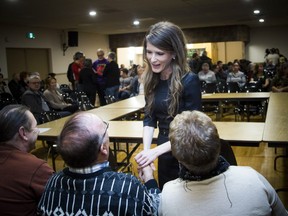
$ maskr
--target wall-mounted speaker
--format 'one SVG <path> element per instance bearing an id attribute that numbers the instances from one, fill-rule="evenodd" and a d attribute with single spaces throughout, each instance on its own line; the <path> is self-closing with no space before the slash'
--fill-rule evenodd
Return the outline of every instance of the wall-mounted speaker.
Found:
<path id="1" fill-rule="evenodd" d="M 78 45 L 78 32 L 76 31 L 68 31 L 68 46 L 71 47 L 77 47 Z"/>

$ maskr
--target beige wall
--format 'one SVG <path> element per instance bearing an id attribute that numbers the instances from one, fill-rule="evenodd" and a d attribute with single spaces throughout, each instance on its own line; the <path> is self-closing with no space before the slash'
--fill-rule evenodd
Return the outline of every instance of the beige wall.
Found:
<path id="1" fill-rule="evenodd" d="M 27 28 L 23 26 L 4 26 L 0 25 L 1 30 L 0 35 L 0 66 L 5 78 L 7 77 L 7 69 L 6 48 L 42 48 L 51 50 L 50 62 L 51 66 L 51 71 L 57 74 L 66 73 L 69 63 L 72 62 L 74 53 L 78 51 L 83 51 L 87 58 L 91 58 L 93 61 L 97 58 L 96 51 L 99 48 L 103 48 L 107 55 L 109 48 L 108 35 L 102 35 L 89 33 L 79 32 L 78 37 L 78 47 L 69 47 L 65 53 L 65 55 L 63 55 L 62 45 L 63 41 L 63 31 L 59 30 L 46 29 L 32 28 Z M 26 38 L 26 32 L 34 32 L 36 39 L 32 40 Z"/>
<path id="2" fill-rule="evenodd" d="M 109 50 L 108 36 L 83 32 L 79 32 L 79 47 L 69 47 L 63 57 L 62 45 L 63 31 L 59 30 L 33 28 L 29 28 L 22 26 L 6 26 L 0 25 L 0 66 L 5 78 L 7 78 L 7 69 L 6 48 L 46 48 L 51 50 L 51 64 L 52 72 L 57 74 L 66 73 L 68 65 L 72 60 L 73 54 L 77 51 L 83 51 L 88 58 L 95 60 L 96 58 L 96 50 L 99 48 L 103 48 L 107 54 Z M 217 58 L 225 63 L 228 61 L 232 61 L 237 58 L 246 58 L 253 62 L 259 62 L 263 61 L 264 53 L 265 49 L 274 47 L 279 48 L 282 53 L 286 56 L 288 56 L 288 51 L 287 34 L 282 30 L 287 28 L 287 26 L 278 26 L 280 27 L 260 28 L 252 28 L 250 31 L 250 42 L 244 45 L 242 42 L 233 42 L 217 43 Z M 129 66 L 129 58 L 125 55 L 123 55 L 117 51 L 118 57 L 118 64 L 124 63 L 126 67 Z M 37 39 L 31 40 L 26 38 L 27 31 L 35 33 Z M 135 64 L 141 64 L 141 53 L 136 53 L 137 57 L 135 60 Z M 211 51 L 208 46 L 207 48 L 209 58 L 211 55 Z M 201 49 L 201 44 L 197 44 Z M 63 81 L 65 80 L 65 76 L 63 76 Z M 212 59 L 214 63 L 216 60 Z"/>

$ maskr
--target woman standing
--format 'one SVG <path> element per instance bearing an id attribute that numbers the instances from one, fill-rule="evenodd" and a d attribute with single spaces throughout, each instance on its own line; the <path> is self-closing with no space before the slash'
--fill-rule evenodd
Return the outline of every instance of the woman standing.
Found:
<path id="1" fill-rule="evenodd" d="M 201 110 L 201 95 L 200 82 L 198 76 L 193 73 L 189 72 L 189 67 L 187 63 L 187 53 L 185 36 L 179 27 L 169 22 L 160 22 L 150 27 L 144 39 L 144 52 L 146 62 L 148 63 L 144 78 L 144 90 L 146 101 L 143 134 L 143 138 L 144 150 L 134 158 L 140 167 L 144 167 L 150 164 L 158 157 L 158 176 L 160 189 L 162 188 L 165 182 L 174 179 L 178 177 L 178 161 L 171 155 L 171 145 L 168 139 L 169 129 L 170 123 L 177 114 L 185 110 Z M 155 127 L 159 127 L 159 132 L 157 142 L 157 147 L 150 149 Z"/>
<path id="2" fill-rule="evenodd" d="M 94 71 L 92 67 L 92 60 L 89 58 L 88 58 L 84 60 L 84 65 L 83 69 L 81 69 L 79 76 L 79 90 L 85 92 L 91 103 L 94 107 L 96 100 L 97 82 L 97 76 Z"/>

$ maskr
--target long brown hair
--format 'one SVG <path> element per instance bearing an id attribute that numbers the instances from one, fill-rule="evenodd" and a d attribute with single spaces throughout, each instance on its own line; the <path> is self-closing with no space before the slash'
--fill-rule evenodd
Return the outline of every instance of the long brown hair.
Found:
<path id="1" fill-rule="evenodd" d="M 171 83 L 169 87 L 169 99 L 168 112 L 169 116 L 174 117 L 177 112 L 179 104 L 180 96 L 183 90 L 181 80 L 185 74 L 189 73 L 189 67 L 187 63 L 187 55 L 186 40 L 184 34 L 180 28 L 176 25 L 172 23 L 168 22 L 160 22 L 151 26 L 146 35 L 144 39 L 143 46 L 144 62 L 149 62 L 146 55 L 147 49 L 147 43 L 149 42 L 154 46 L 161 50 L 167 51 L 175 53 L 175 59 L 172 59 L 171 64 L 172 68 Z M 154 101 L 154 91 L 160 79 L 160 74 L 153 73 L 150 63 L 149 65 L 148 63 L 144 73 L 144 90 L 147 103 L 146 108 L 147 113 L 151 113 L 152 109 L 152 105 Z"/>

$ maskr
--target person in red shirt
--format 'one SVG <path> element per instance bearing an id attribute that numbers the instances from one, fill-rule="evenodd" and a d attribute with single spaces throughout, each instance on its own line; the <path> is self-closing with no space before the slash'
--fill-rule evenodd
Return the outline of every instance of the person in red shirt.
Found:
<path id="1" fill-rule="evenodd" d="M 52 168 L 48 166 L 47 162 L 29 153 L 33 149 L 35 148 L 35 144 L 39 131 L 37 127 L 37 123 L 33 115 L 26 106 L 16 104 L 18 105 L 9 105 L 3 108 L 0 112 L 0 171 L 1 175 L 0 182 L 0 203 L 1 215 L 19 215 L 26 216 L 36 215 L 37 206 L 39 202 L 47 182 L 54 172 Z"/>
<path id="2" fill-rule="evenodd" d="M 77 91 L 78 88 L 79 76 L 80 72 L 83 67 L 83 65 L 85 58 L 84 54 L 81 52 L 76 52 L 74 56 L 74 62 L 71 67 L 72 67 L 73 74 L 75 82 L 75 87 Z"/>

